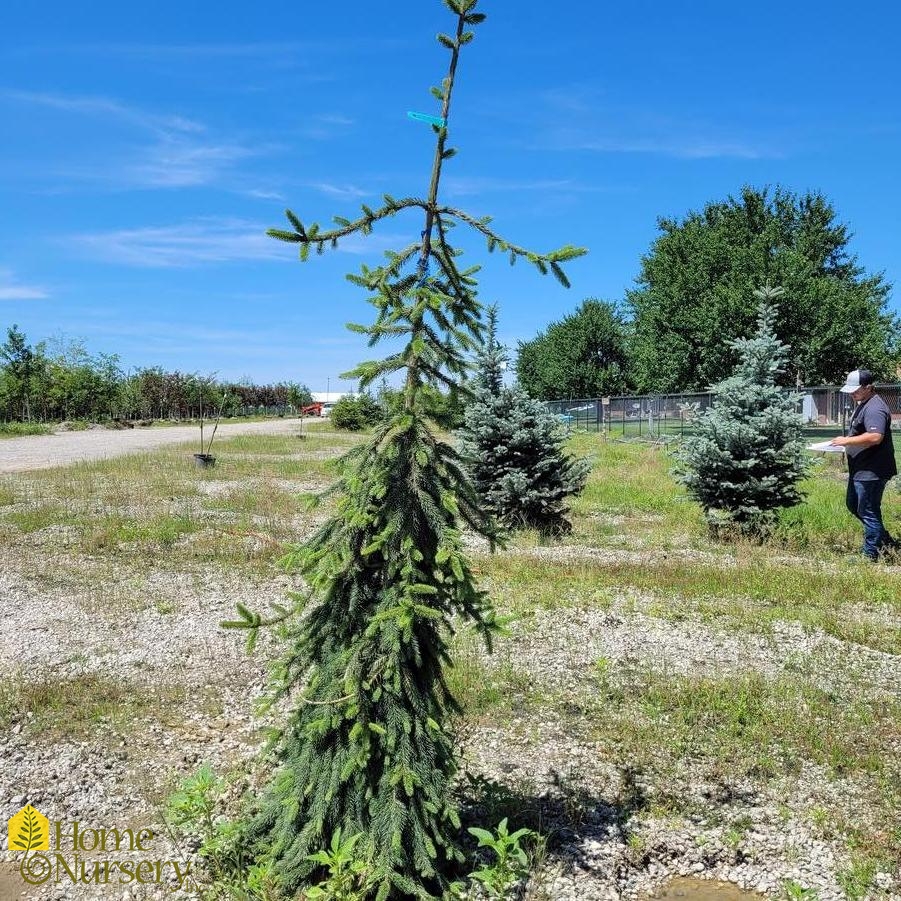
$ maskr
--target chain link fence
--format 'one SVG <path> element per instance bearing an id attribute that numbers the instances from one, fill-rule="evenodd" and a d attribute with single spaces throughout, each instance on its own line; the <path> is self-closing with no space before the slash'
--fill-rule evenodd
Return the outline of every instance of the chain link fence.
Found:
<path id="1" fill-rule="evenodd" d="M 574 429 L 607 433 L 612 437 L 664 440 L 683 436 L 690 432 L 697 417 L 713 404 L 713 392 L 618 396 L 547 401 L 547 408 Z M 799 396 L 798 413 L 810 430 L 823 429 L 833 433 L 838 429 L 844 430 L 855 405 L 849 396 L 840 392 L 837 386 L 817 386 L 795 389 Z M 880 384 L 876 389 L 892 411 L 893 427 L 901 429 L 901 384 Z"/>

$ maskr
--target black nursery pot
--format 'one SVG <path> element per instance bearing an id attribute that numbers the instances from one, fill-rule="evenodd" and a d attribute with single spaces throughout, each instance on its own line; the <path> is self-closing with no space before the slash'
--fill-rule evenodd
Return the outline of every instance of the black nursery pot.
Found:
<path id="1" fill-rule="evenodd" d="M 210 454 L 200 453 L 195 453 L 193 456 L 195 461 L 195 465 L 199 468 L 207 468 L 212 467 L 215 463 L 216 457 Z"/>

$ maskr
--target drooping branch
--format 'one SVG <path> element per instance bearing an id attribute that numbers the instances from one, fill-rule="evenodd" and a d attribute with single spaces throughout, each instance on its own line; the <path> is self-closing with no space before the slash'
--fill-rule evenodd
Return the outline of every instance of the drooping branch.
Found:
<path id="1" fill-rule="evenodd" d="M 448 247 L 443 216 L 459 220 L 485 236 L 489 252 L 497 250 L 509 253 L 511 264 L 519 257 L 534 265 L 544 275 L 550 270 L 565 288 L 571 285 L 560 264 L 587 254 L 587 249 L 567 245 L 546 253 L 539 253 L 511 242 L 489 227 L 490 217 L 474 217 L 462 210 L 447 206 L 430 207 L 428 202 L 414 197 L 398 201 L 386 195 L 386 204 L 376 211 L 364 206 L 364 216 L 352 221 L 334 216 L 341 227 L 322 232 L 316 222 L 306 228 L 290 210 L 286 210 L 286 216 L 295 230 L 269 229 L 266 234 L 283 242 L 299 244 L 301 248 L 301 258 L 305 260 L 311 246 L 315 246 L 320 254 L 327 247 L 336 248 L 340 239 L 356 233 L 367 235 L 371 232 L 373 223 L 395 215 L 404 209 L 419 208 L 426 212 L 427 228 L 423 235 L 423 240 L 412 245 L 400 254 L 388 253 L 393 265 L 375 270 L 385 277 L 396 277 L 403 266 L 417 251 L 435 259 L 455 288 L 460 288 L 455 271 L 448 266 L 448 258 L 431 245 L 430 230 L 431 224 L 438 225 L 441 249 Z M 374 290 L 379 286 L 378 282 L 368 282 L 367 286 Z"/>
<path id="2" fill-rule="evenodd" d="M 537 267 L 542 274 L 547 274 L 548 267 L 564 287 L 570 287 L 569 281 L 559 263 L 566 262 L 586 254 L 586 249 L 568 245 L 545 254 L 537 253 L 508 241 L 487 226 L 492 217 L 476 218 L 461 210 L 450 207 L 440 207 L 438 212 L 462 221 L 486 237 L 488 250 L 492 252 L 496 249 L 509 253 L 511 265 L 519 258 L 524 258 Z"/>

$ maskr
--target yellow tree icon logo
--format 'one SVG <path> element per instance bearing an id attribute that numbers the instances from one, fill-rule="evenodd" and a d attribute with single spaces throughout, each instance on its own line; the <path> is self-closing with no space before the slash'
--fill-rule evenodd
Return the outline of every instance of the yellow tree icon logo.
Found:
<path id="1" fill-rule="evenodd" d="M 12 851 L 24 851 L 25 853 L 19 867 L 20 874 L 24 881 L 32 885 L 39 885 L 49 880 L 52 870 L 52 866 L 47 856 L 32 852 L 49 850 L 49 820 L 29 804 L 8 821 L 8 849 Z"/>
<path id="2" fill-rule="evenodd" d="M 49 850 L 49 820 L 29 804 L 22 809 L 8 821 L 8 849 L 14 851 Z"/>

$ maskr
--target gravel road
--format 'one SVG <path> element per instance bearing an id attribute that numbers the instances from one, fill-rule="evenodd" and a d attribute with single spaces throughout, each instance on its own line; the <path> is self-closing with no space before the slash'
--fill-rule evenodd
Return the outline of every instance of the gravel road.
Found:
<path id="1" fill-rule="evenodd" d="M 0 440 L 0 473 L 18 472 L 66 465 L 78 462 L 102 459 L 151 450 L 166 445 L 194 441 L 199 443 L 199 428 L 194 425 L 152 429 L 142 428 L 119 430 L 91 429 L 84 431 L 60 432 L 50 435 L 26 436 Z M 301 419 L 275 419 L 260 422 L 220 424 L 216 438 L 247 434 L 280 434 L 289 432 L 299 427 Z M 211 433 L 205 430 L 205 439 Z"/>

